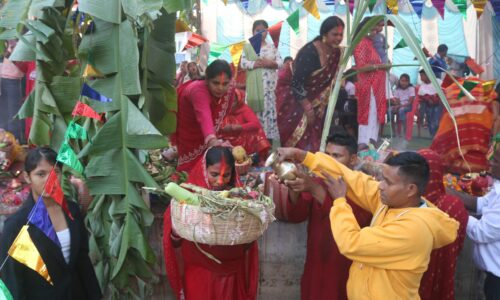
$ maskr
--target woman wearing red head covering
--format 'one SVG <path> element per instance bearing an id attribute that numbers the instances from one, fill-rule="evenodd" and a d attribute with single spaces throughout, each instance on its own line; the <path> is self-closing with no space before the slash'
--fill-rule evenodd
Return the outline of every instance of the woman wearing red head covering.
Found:
<path id="1" fill-rule="evenodd" d="M 180 86 L 177 91 L 178 97 L 177 127 L 176 132 L 171 138 L 173 144 L 177 146 L 177 150 L 179 155 L 177 170 L 184 171 L 190 172 L 193 167 L 202 156 L 207 148 L 224 144 L 222 140 L 217 139 L 223 120 L 231 109 L 234 98 L 234 92 L 235 88 L 231 82 L 231 70 L 228 63 L 222 60 L 216 60 L 210 64 L 206 70 L 206 80 L 200 80 L 190 81 Z"/>
<path id="2" fill-rule="evenodd" d="M 223 121 L 220 138 L 231 143 L 232 146 L 242 146 L 248 154 L 258 153 L 260 159 L 264 161 L 267 157 L 268 152 L 271 146 L 257 117 L 250 107 L 245 102 L 245 94 L 242 90 L 235 89 L 235 101 L 231 110 L 231 111 Z"/>
<path id="3" fill-rule="evenodd" d="M 430 169 L 430 178 L 426 189 L 425 198 L 430 201 L 440 209 L 456 220 L 460 223 L 457 239 L 453 243 L 441 248 L 432 251 L 430 261 L 427 270 L 422 277 L 419 292 L 420 296 L 422 300 L 431 299 L 454 299 L 454 280 L 457 258 L 463 246 L 468 218 L 468 214 L 461 200 L 454 196 L 446 194 L 445 188 L 443 182 L 443 169 L 442 159 L 435 151 L 428 149 L 418 151 L 428 162 Z"/>
<path id="4" fill-rule="evenodd" d="M 242 245 L 226 246 L 213 246 L 202 244 L 197 245 L 222 262 L 220 264 L 208 257 L 198 249 L 195 243 L 185 240 L 176 235 L 172 228 L 170 206 L 164 214 L 164 225 L 163 246 L 168 280 L 178 299 L 228 300 L 251 299 L 256 299 L 258 280 L 258 248 L 256 242 Z M 204 188 L 215 190 L 227 190 L 233 187 L 241 186 L 236 172 L 234 159 L 229 148 L 219 147 L 213 147 L 206 151 L 189 174 L 187 182 Z"/>

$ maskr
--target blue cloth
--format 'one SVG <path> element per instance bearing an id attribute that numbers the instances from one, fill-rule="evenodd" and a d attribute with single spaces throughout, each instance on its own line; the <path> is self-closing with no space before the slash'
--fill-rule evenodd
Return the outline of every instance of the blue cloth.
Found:
<path id="1" fill-rule="evenodd" d="M 428 103 L 422 102 L 420 104 L 420 108 L 421 116 L 425 116 L 425 118 L 427 121 L 429 132 L 432 138 L 433 137 L 434 137 L 439 127 L 439 124 L 442 113 L 442 109 L 441 105 L 429 105 Z"/>
<path id="2" fill-rule="evenodd" d="M 44 201 L 41 195 L 38 200 L 35 204 L 28 218 L 30 224 L 34 225 L 39 229 L 51 240 L 57 245 L 60 246 L 60 243 L 51 221 L 47 210 Z"/>
<path id="3" fill-rule="evenodd" d="M 444 58 L 442 58 L 439 54 L 435 54 L 432 58 L 429 59 L 429 64 L 431 65 L 432 69 L 432 70 L 437 78 L 441 78 L 443 71 L 442 69 L 447 70 L 448 68 L 448 66 Z"/>

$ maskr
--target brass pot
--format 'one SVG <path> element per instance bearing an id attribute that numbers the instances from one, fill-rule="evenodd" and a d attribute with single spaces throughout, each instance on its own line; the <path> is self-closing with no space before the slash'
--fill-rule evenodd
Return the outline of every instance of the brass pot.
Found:
<path id="1" fill-rule="evenodd" d="M 265 166 L 270 167 L 273 169 L 274 173 L 278 176 L 280 180 L 292 180 L 296 179 L 296 174 L 297 168 L 295 164 L 290 162 L 285 161 L 280 163 L 279 161 L 278 163 L 278 156 L 276 152 L 275 152 L 270 155 L 266 161 Z"/>

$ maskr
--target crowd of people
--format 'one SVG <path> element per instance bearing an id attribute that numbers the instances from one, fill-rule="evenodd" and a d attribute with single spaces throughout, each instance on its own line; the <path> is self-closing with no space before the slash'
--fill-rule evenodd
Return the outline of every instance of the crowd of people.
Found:
<path id="1" fill-rule="evenodd" d="M 254 165 L 262 165 L 274 146 L 280 145 L 276 152 L 279 162 L 290 161 L 298 165 L 295 179 L 283 181 L 272 175 L 264 178 L 273 190 L 286 191 L 273 199 L 277 206 L 285 207 L 282 220 L 295 223 L 308 221 L 307 253 L 301 284 L 301 299 L 454 299 L 454 279 L 457 260 L 466 235 L 475 243 L 474 259 L 478 267 L 487 273 L 484 289 L 487 300 L 500 299 L 500 210 L 498 196 L 500 188 L 500 149 L 495 149 L 491 164 L 491 174 L 495 178 L 492 190 L 484 198 L 448 194 L 443 184 L 443 165 L 438 154 L 429 149 L 396 153 L 385 161 L 377 177 L 356 170 L 358 151 L 378 142 L 383 123 L 393 123 L 394 135 L 406 137 L 413 124 L 413 111 L 432 137 L 438 129 L 442 106 L 436 90 L 425 71 L 420 72 L 421 85 L 413 87 L 408 74 L 402 74 L 392 89 L 382 21 L 363 37 L 354 52 L 355 68 L 338 75 L 345 24 L 340 18 L 331 15 L 322 22 L 318 36 L 299 50 L 295 58 L 287 57 L 283 60 L 273 43 L 268 41 L 266 20 L 258 20 L 253 23 L 252 34 L 262 33 L 260 52 L 250 44 L 245 45 L 240 64 L 236 69 L 223 60 L 214 60 L 203 72 L 195 62 L 182 62 L 175 80 L 178 97 L 177 129 L 170 139 L 177 152 L 177 170 L 188 172 L 188 183 L 212 190 L 220 191 L 242 186 L 231 147 L 241 146 L 252 156 Z M 30 196 L 23 207 L 7 221 L 0 245 L 0 263 L 6 257 L 8 249 L 36 203 L 43 200 L 58 236 L 60 251 L 33 227 L 34 241 L 51 273 L 53 285 L 15 260 L 8 260 L 2 277 L 16 299 L 100 299 L 101 293 L 89 259 L 87 235 L 77 207 L 71 203 L 70 210 L 75 219 L 69 217 L 41 190 L 52 167 L 57 166 L 54 151 L 44 148 L 35 148 L 26 159 L 25 175 L 32 188 Z M 164 214 L 163 248 L 168 281 L 178 299 L 257 299 L 259 269 L 258 242 L 229 246 L 211 246 L 185 240 L 172 228 L 171 211 L 168 207 Z M 333 82 L 337 76 L 344 76 L 332 129 L 323 127 Z M 429 60 L 436 77 L 443 77 L 447 46 L 441 44 L 436 55 Z M 324 153 L 319 152 L 323 130 L 330 132 Z M 479 219 L 468 215 L 467 208 L 483 216 Z M 210 259 L 207 253 L 220 261 Z"/>

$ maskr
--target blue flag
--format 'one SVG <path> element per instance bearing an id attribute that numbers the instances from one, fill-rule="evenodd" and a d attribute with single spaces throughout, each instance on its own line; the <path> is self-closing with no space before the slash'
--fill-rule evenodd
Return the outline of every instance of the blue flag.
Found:
<path id="1" fill-rule="evenodd" d="M 112 99 L 100 94 L 100 93 L 90 87 L 90 86 L 85 83 L 84 84 L 82 90 L 82 95 L 101 102 L 110 102 L 113 100 Z"/>
<path id="2" fill-rule="evenodd" d="M 249 37 L 249 41 L 257 55 L 260 55 L 261 46 L 262 42 L 262 31 L 259 32 L 250 38 Z"/>
<path id="3" fill-rule="evenodd" d="M 57 236 L 45 205 L 41 195 L 32 210 L 28 218 L 30 224 L 34 225 L 39 229 L 50 239 L 57 245 L 60 246 L 60 243 Z"/>

